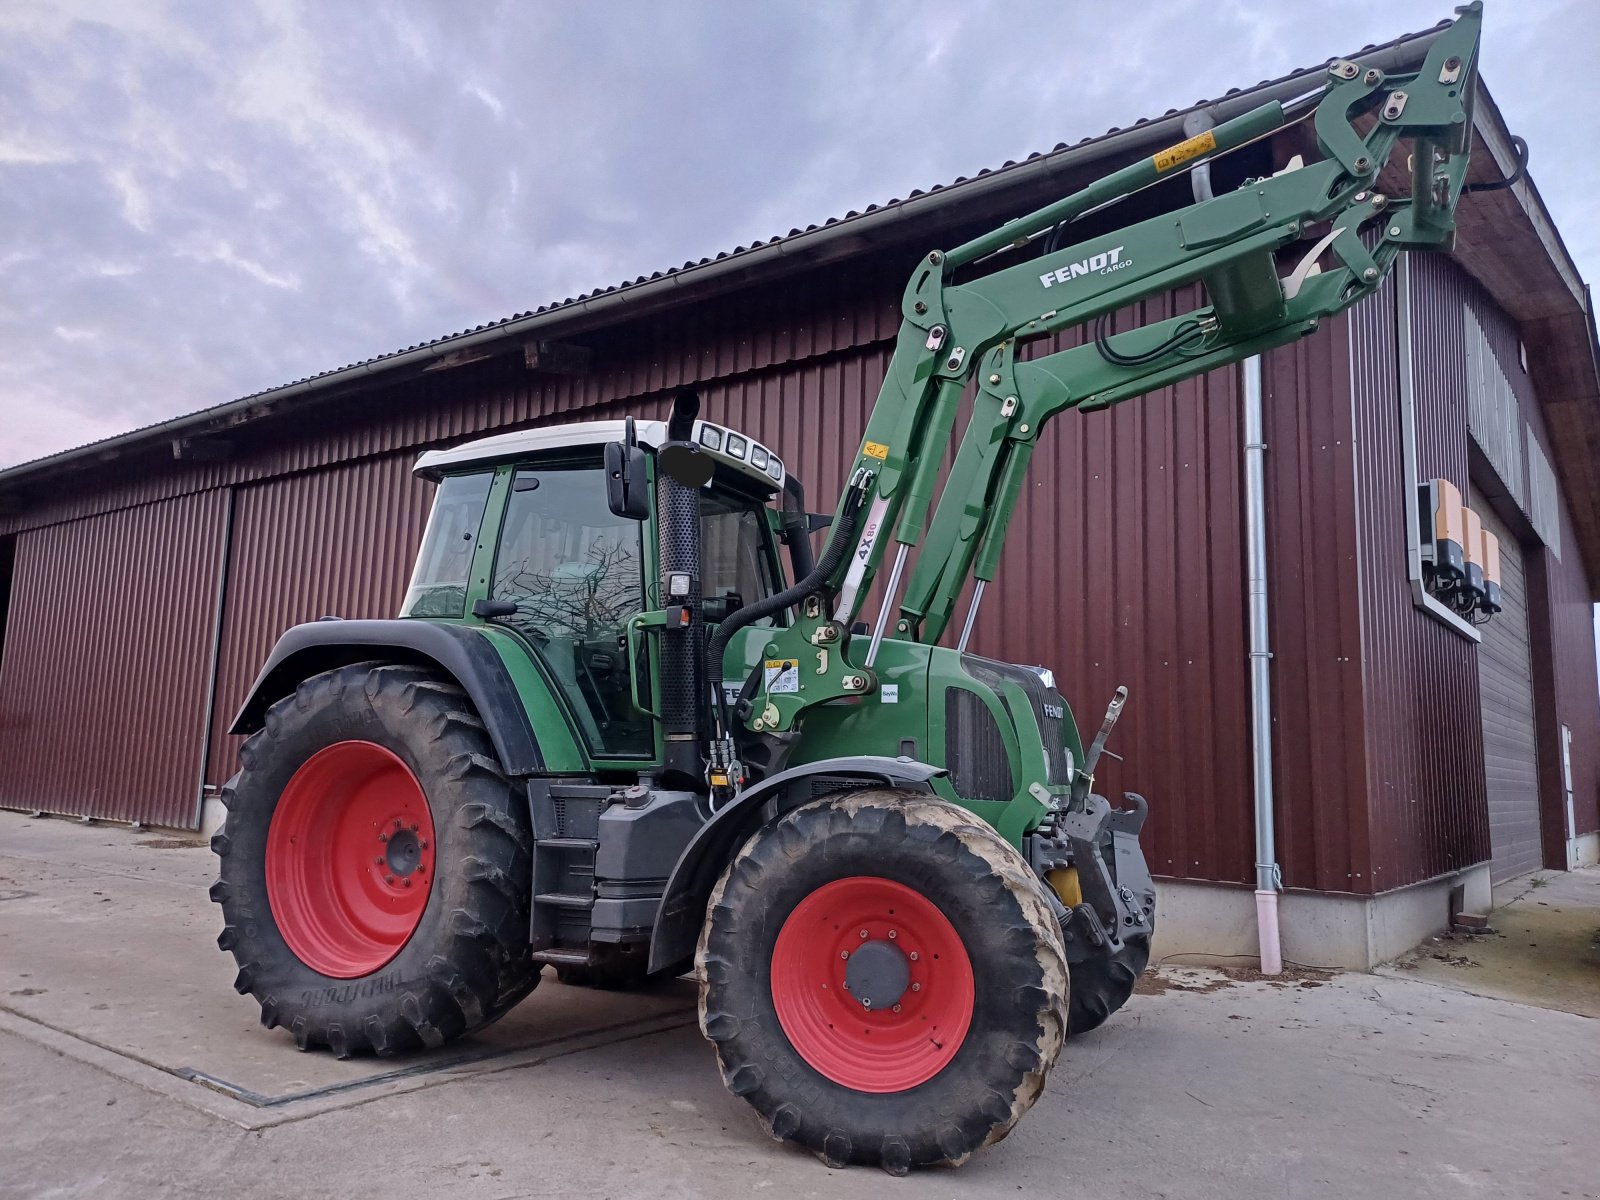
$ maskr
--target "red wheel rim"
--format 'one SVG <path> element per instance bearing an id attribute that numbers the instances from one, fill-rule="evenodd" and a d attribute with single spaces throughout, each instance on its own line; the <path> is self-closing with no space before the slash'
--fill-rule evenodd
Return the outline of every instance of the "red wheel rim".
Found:
<path id="1" fill-rule="evenodd" d="M 937 906 L 912 888 L 881 877 L 855 876 L 828 883 L 810 894 L 788 916 L 776 939 L 771 966 L 771 990 L 776 1014 L 789 1041 L 810 1066 L 835 1083 L 864 1093 L 890 1093 L 910 1089 L 934 1077 L 955 1057 L 971 1024 L 975 992 L 971 962 L 958 933 Z M 852 958 L 861 966 L 863 951 L 897 978 L 886 993 L 879 985 L 879 1006 L 869 1008 L 848 987 Z M 857 974 L 857 991 L 867 992 Z"/>
<path id="2" fill-rule="evenodd" d="M 361 740 L 331 744 L 305 761 L 282 791 L 268 830 L 266 854 L 267 895 L 277 926 L 288 946 L 307 967 L 333 978 L 356 978 L 376 971 L 394 958 L 414 932 L 427 905 L 434 873 L 435 835 L 430 809 L 417 778 L 397 755 L 382 746 Z"/>

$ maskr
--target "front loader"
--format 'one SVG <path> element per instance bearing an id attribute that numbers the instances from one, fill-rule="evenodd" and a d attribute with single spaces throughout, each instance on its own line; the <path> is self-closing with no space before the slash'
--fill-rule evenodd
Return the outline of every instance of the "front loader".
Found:
<path id="1" fill-rule="evenodd" d="M 771 447 L 700 415 L 693 393 L 677 396 L 668 419 L 594 422 L 513 432 L 422 455 L 417 469 L 438 491 L 401 616 L 392 620 L 325 620 L 289 629 L 274 648 L 232 728 L 247 736 L 219 835 L 222 946 L 238 959 L 237 987 L 304 1049 L 386 1054 L 438 1046 L 502 1015 L 537 984 L 544 965 L 565 982 L 617 988 L 693 968 L 700 985 L 700 1021 L 731 1091 L 749 1101 L 774 1136 L 804 1144 L 832 1164 L 875 1163 L 892 1172 L 963 1159 L 1004 1136 L 1039 1095 L 1064 1040 L 1090 1031 L 1126 1001 L 1149 956 L 1156 896 L 1138 841 L 1147 806 L 1136 794 L 1115 805 L 1094 792 L 1095 765 L 1127 696 L 1120 688 L 1087 747 L 1050 671 L 969 654 L 968 639 L 1041 431 L 1060 412 L 1103 408 L 1296 340 L 1377 289 L 1400 250 L 1448 248 L 1466 173 L 1481 12 L 1475 2 L 1435 39 L 1420 70 L 1400 76 L 1341 59 L 1318 92 L 1287 105 L 1269 102 L 957 248 L 926 254 L 905 289 L 897 348 L 831 518 L 807 512 L 803 488 Z M 1310 123 L 1321 158 L 1180 209 L 1074 243 L 1074 220 L 1302 120 Z M 1209 303 L 1162 322 L 1116 331 L 1114 313 L 1196 281 Z M 1378 176 L 1403 142 L 1410 152 L 1409 194 L 1382 194 Z M 1081 346 L 1029 355 L 1029 344 L 1079 327 Z M 949 473 L 941 471 L 964 395 L 971 409 Z M 874 619 L 859 611 L 887 562 Z M 953 623 L 968 578 L 976 584 L 958 634 Z"/>

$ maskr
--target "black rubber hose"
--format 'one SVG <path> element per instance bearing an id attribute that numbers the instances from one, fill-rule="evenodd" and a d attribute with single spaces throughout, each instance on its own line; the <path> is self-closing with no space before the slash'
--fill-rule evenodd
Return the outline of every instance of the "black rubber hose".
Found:
<path id="1" fill-rule="evenodd" d="M 857 489 L 852 491 L 844 511 L 835 526 L 822 556 L 811 573 L 787 589 L 738 610 L 719 625 L 709 644 L 707 664 L 724 734 L 731 727 L 725 690 L 722 686 L 724 653 L 733 635 L 754 622 L 799 602 L 820 588 L 837 567 L 854 544 L 854 536 L 865 492 Z"/>

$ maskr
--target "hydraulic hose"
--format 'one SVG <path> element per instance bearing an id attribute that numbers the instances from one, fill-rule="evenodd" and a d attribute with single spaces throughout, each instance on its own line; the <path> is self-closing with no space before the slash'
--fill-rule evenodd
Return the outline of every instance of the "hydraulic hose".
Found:
<path id="1" fill-rule="evenodd" d="M 796 604 L 819 589 L 837 568 L 853 545 L 865 491 L 858 488 L 852 490 L 820 560 L 808 575 L 788 588 L 740 609 L 721 622 L 709 645 L 707 664 L 723 734 L 731 727 L 726 694 L 722 685 L 724 653 L 733 635 L 756 621 Z"/>

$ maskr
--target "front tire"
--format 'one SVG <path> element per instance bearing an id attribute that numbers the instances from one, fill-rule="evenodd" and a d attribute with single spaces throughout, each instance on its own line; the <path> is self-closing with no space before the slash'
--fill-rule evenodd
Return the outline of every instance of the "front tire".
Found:
<path id="1" fill-rule="evenodd" d="M 961 1163 L 975 1150 L 1001 1140 L 1038 1097 L 1066 1034 L 1067 968 L 1052 911 L 1026 861 L 986 825 L 956 806 L 918 792 L 872 790 L 831 797 L 803 806 L 752 838 L 730 864 L 712 894 L 697 956 L 702 1031 L 714 1043 L 725 1084 L 753 1106 L 773 1137 L 806 1145 L 831 1165 L 875 1164 L 896 1175 L 918 1166 Z"/>
<path id="2" fill-rule="evenodd" d="M 440 1045 L 495 1020 L 531 990 L 539 978 L 527 942 L 533 844 L 526 811 L 499 765 L 490 739 L 460 686 L 420 667 L 367 663 L 315 675 L 267 711 L 264 727 L 241 747 L 241 772 L 222 790 L 227 822 L 211 842 L 222 869 L 210 897 L 222 906 L 225 926 L 217 945 L 233 953 L 239 969 L 234 988 L 257 999 L 265 1027 L 286 1026 L 302 1050 L 327 1047 L 340 1057 L 367 1052 L 389 1054 Z"/>

